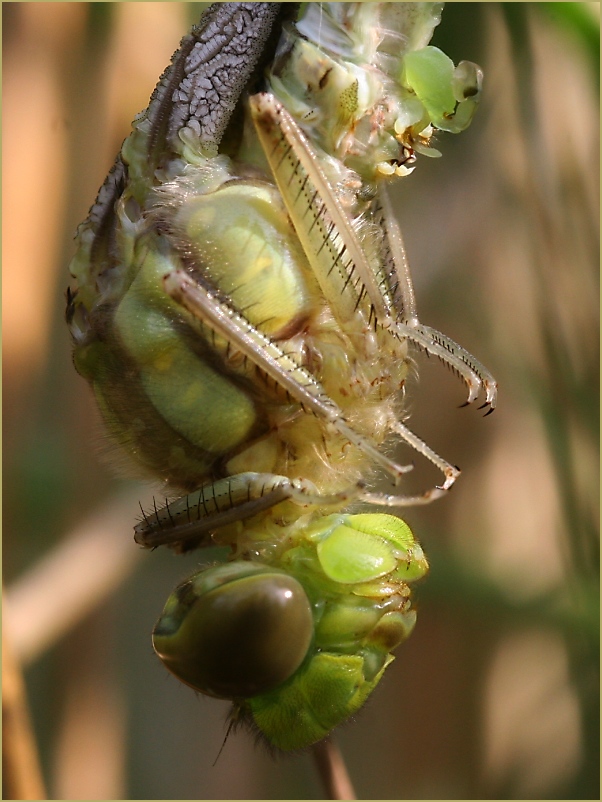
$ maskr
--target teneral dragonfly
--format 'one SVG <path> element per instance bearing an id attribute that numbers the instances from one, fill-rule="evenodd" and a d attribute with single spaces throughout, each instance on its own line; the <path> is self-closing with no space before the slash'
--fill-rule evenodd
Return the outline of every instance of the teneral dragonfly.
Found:
<path id="1" fill-rule="evenodd" d="M 345 510 L 355 502 L 391 508 L 428 503 L 444 495 L 460 473 L 402 424 L 402 398 L 413 345 L 444 360 L 467 383 L 469 403 L 485 392 L 485 405 L 494 408 L 497 386 L 488 371 L 459 345 L 419 321 L 401 236 L 386 193 L 386 183 L 409 174 L 421 153 L 431 154 L 434 130 L 461 131 L 469 124 L 480 93 L 480 68 L 465 61 L 458 65 L 428 43 L 441 14 L 441 3 L 309 3 L 296 21 L 291 6 L 269 3 L 224 3 L 211 6 L 181 45 L 131 132 L 77 237 L 78 249 L 70 267 L 78 287 L 68 293 L 67 319 L 73 336 L 75 367 L 91 384 L 109 432 L 143 473 L 182 494 L 163 508 L 144 513 L 134 537 L 147 548 L 165 544 L 181 551 L 213 543 L 230 546 L 230 561 L 200 571 L 174 590 L 153 632 L 154 648 L 172 673 L 202 693 L 233 700 L 233 720 L 248 721 L 279 749 L 296 749 L 319 741 L 364 703 L 416 622 L 409 589 L 429 568 L 421 548 L 402 519 L 380 512 L 353 514 Z M 384 470 L 397 486 L 410 467 L 396 463 L 380 449 L 389 435 L 397 436 L 441 469 L 442 484 L 417 495 L 375 493 L 368 488 L 376 468 Z"/>

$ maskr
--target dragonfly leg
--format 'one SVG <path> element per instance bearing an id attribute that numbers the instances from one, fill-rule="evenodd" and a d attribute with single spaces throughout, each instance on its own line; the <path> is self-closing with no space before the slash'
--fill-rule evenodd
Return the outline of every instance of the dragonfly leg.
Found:
<path id="1" fill-rule="evenodd" d="M 368 504 L 389 507 L 404 507 L 426 505 L 446 495 L 447 491 L 439 487 L 434 487 L 422 494 L 410 496 L 408 495 L 396 495 L 367 492 L 360 493 L 357 499 Z"/>
<path id="2" fill-rule="evenodd" d="M 386 191 L 382 188 L 379 199 L 383 208 L 387 239 L 387 243 L 395 269 L 401 299 L 398 319 L 393 328 L 399 336 L 407 339 L 430 354 L 436 356 L 454 370 L 467 385 L 469 392 L 466 404 L 472 403 L 484 388 L 486 397 L 483 407 L 489 407 L 488 414 L 496 407 L 497 383 L 489 371 L 467 351 L 450 338 L 436 330 L 419 322 L 416 310 L 415 297 L 401 231 L 393 213 Z"/>
<path id="3" fill-rule="evenodd" d="M 258 94 L 250 98 L 251 114 L 263 149 L 306 256 L 324 296 L 343 325 L 358 314 L 358 310 L 365 313 L 366 319 L 386 317 L 389 312 L 388 298 L 381 291 L 376 269 L 367 258 L 362 242 L 341 202 L 321 166 L 319 157 L 295 121 L 282 104 L 269 94 Z"/>
<path id="4" fill-rule="evenodd" d="M 358 495 L 360 500 L 371 504 L 392 507 L 398 507 L 422 505 L 428 504 L 443 496 L 447 493 L 461 473 L 460 469 L 452 465 L 442 458 L 417 436 L 403 423 L 396 421 L 390 426 L 391 430 L 398 435 L 410 446 L 437 467 L 444 474 L 445 479 L 442 485 L 434 487 L 420 494 L 411 496 L 382 494 L 376 493 L 362 492 Z"/>
<path id="5" fill-rule="evenodd" d="M 397 335 L 408 340 L 424 350 L 429 354 L 436 356 L 453 370 L 467 385 L 469 392 L 465 405 L 474 403 L 483 388 L 486 396 L 485 401 L 480 408 L 489 407 L 487 414 L 491 413 L 496 406 L 497 396 L 497 383 L 491 373 L 464 348 L 442 333 L 430 327 L 417 323 L 395 323 L 395 331 Z"/>
<path id="6" fill-rule="evenodd" d="M 139 544 L 150 548 L 206 537 L 206 546 L 211 544 L 210 532 L 217 528 L 254 515 L 271 507 L 289 497 L 286 478 L 255 474 L 244 476 L 237 476 L 202 486 L 196 491 L 143 515 L 143 519 L 135 528 L 135 541 Z"/>
<path id="7" fill-rule="evenodd" d="M 400 228 L 394 216 L 390 200 L 385 187 L 381 184 L 378 194 L 379 212 L 379 221 L 385 232 L 385 250 L 384 261 L 390 263 L 393 276 L 388 279 L 395 284 L 397 299 L 396 307 L 397 318 L 405 322 L 417 322 L 416 299 L 408 260 Z"/>
<path id="8" fill-rule="evenodd" d="M 301 506 L 343 506 L 360 495 L 364 486 L 361 482 L 341 492 L 332 494 L 320 494 L 312 483 L 306 480 L 291 480 L 283 476 L 248 472 L 232 476 L 203 486 L 196 491 L 143 515 L 143 519 L 135 528 L 135 542 L 148 548 L 200 539 L 200 545 L 212 545 L 211 533 L 221 527 L 259 514 L 288 499 Z"/>
<path id="9" fill-rule="evenodd" d="M 432 449 L 418 437 L 403 423 L 396 421 L 390 429 L 397 434 L 409 445 L 433 464 L 444 474 L 445 480 L 441 488 L 437 488 L 445 491 L 449 490 L 461 473 L 460 469 L 452 465 L 442 458 Z"/>

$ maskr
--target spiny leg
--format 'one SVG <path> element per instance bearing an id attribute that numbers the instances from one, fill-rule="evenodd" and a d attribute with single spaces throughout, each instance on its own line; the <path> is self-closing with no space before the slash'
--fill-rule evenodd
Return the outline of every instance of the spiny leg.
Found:
<path id="1" fill-rule="evenodd" d="M 420 324 L 408 328 L 407 326 L 399 327 L 399 334 L 422 348 L 428 353 L 437 356 L 459 374 L 469 388 L 469 395 L 463 406 L 473 403 L 479 395 L 482 387 L 485 392 L 485 401 L 478 409 L 489 408 L 485 415 L 491 414 L 496 407 L 497 399 L 497 383 L 491 373 L 464 348 L 447 336 L 437 330 L 425 325 Z"/>
<path id="2" fill-rule="evenodd" d="M 466 404 L 472 403 L 479 395 L 481 388 L 484 388 L 486 396 L 485 402 L 480 408 L 489 407 L 488 414 L 495 408 L 497 395 L 497 382 L 489 371 L 464 348 L 442 333 L 420 323 L 416 311 L 415 298 L 406 254 L 400 229 L 391 208 L 390 202 L 385 189 L 381 188 L 379 198 L 384 214 L 388 246 L 397 275 L 401 300 L 400 317 L 396 322 L 395 329 L 400 337 L 404 337 L 429 353 L 436 356 L 451 367 L 467 383 L 469 394 Z"/>
<path id="3" fill-rule="evenodd" d="M 218 528 L 256 515 L 267 510 L 288 499 L 301 506 L 342 506 L 357 498 L 365 486 L 361 482 L 345 491 L 328 495 L 320 494 L 312 483 L 306 480 L 291 480 L 286 477 L 270 474 L 248 472 L 223 479 L 203 486 L 194 492 L 166 504 L 160 508 L 155 507 L 152 513 L 143 513 L 143 519 L 135 528 L 135 541 L 141 545 L 149 548 L 203 538 L 202 546 L 214 545 L 209 535 Z"/>
<path id="4" fill-rule="evenodd" d="M 251 114 L 263 149 L 302 246 L 322 291 L 337 317 L 344 322 L 357 314 L 360 308 L 369 319 L 373 312 L 379 320 L 387 316 L 392 306 L 380 288 L 378 278 L 365 255 L 360 239 L 352 226 L 348 215 L 332 188 L 320 165 L 319 157 L 287 110 L 271 94 L 259 94 L 250 98 Z"/>
<path id="5" fill-rule="evenodd" d="M 238 476 L 221 482 L 205 485 L 196 491 L 169 503 L 160 508 L 155 507 L 152 513 L 143 513 L 143 519 L 135 528 L 135 542 L 149 548 L 191 540 L 207 535 L 204 545 L 211 545 L 210 532 L 217 528 L 251 516 L 271 507 L 289 497 L 284 484 L 277 481 L 276 477 L 270 477 L 258 484 L 251 483 L 238 484 Z"/>
<path id="6" fill-rule="evenodd" d="M 394 300 L 396 318 L 406 323 L 417 323 L 416 299 L 409 264 L 400 229 L 394 217 L 390 201 L 383 183 L 381 183 L 376 197 L 372 204 L 373 215 L 380 229 L 384 231 L 385 237 L 383 259 L 387 266 L 387 278 L 391 293 Z"/>

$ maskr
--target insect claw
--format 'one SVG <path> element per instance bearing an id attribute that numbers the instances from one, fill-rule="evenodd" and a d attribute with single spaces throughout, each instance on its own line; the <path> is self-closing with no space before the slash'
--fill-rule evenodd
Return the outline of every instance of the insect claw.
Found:
<path id="1" fill-rule="evenodd" d="M 446 478 L 441 488 L 444 491 L 450 490 L 461 473 L 459 471 L 455 471 L 452 473 L 446 474 Z"/>
<path id="2" fill-rule="evenodd" d="M 493 381 L 485 381 L 486 395 L 486 401 L 491 407 L 491 412 L 496 407 L 497 395 L 497 382 Z"/>

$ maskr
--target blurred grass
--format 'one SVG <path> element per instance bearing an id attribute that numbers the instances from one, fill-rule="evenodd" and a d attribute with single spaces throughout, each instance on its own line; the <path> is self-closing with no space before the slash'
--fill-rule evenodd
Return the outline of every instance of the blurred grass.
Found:
<path id="1" fill-rule="evenodd" d="M 441 136 L 442 160 L 427 160 L 398 190 L 399 214 L 413 270 L 421 319 L 455 338 L 491 368 L 500 383 L 500 408 L 483 422 L 473 410 L 457 410 L 464 390 L 438 366 L 419 358 L 420 382 L 408 392 L 412 428 L 465 472 L 448 500 L 406 515 L 431 558 L 431 574 L 419 589 L 419 625 L 366 710 L 339 735 L 359 794 L 363 798 L 597 798 L 599 772 L 598 563 L 599 317 L 598 313 L 599 23 L 595 3 L 504 4 L 451 3 L 433 41 L 453 58 L 477 60 L 485 69 L 485 99 L 470 130 L 458 138 Z M 72 368 L 63 312 L 73 231 L 89 207 L 120 145 L 201 4 L 4 3 L 4 580 L 9 586 L 105 500 L 130 483 L 113 479 L 88 389 Z M 150 629 L 171 587 L 207 555 L 177 557 L 159 552 L 142 555 L 138 569 L 118 592 L 26 671 L 26 678 L 45 775 L 53 798 L 318 798 L 322 795 L 308 755 L 273 761 L 242 735 L 230 740 L 214 769 L 227 705 L 199 698 L 167 677 L 150 650 Z M 421 487 L 433 477 L 419 464 L 411 481 Z M 136 507 L 122 534 L 130 539 Z M 150 490 L 134 490 L 144 502 Z"/>

